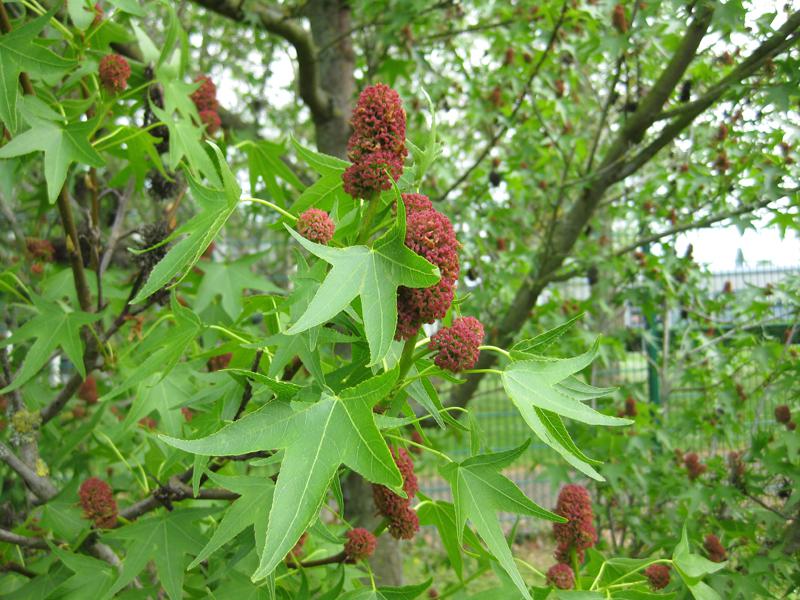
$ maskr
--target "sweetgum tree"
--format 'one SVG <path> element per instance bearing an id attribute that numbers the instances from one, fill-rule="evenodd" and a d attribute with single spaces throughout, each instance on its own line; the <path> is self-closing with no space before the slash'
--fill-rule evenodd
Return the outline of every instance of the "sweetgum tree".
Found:
<path id="1" fill-rule="evenodd" d="M 296 5 L 214 0 L 184 4 L 31 0 L 0 3 L 2 210 L 9 227 L 4 239 L 2 389 L 4 409 L 3 592 L 12 597 L 236 597 L 412 598 L 428 592 L 430 580 L 401 587 L 396 540 L 413 539 L 421 523 L 435 526 L 454 569 L 465 582 L 492 568 L 506 597 L 544 597 L 574 587 L 594 597 L 645 597 L 670 581 L 700 598 L 715 597 L 702 578 L 723 567 L 696 554 L 686 533 L 659 557 L 629 561 L 587 552 L 596 540 L 586 493 L 568 488 L 554 513 L 536 505 L 502 474 L 526 449 L 486 453 L 464 408 L 482 376 L 498 377 L 532 432 L 582 477 L 603 480 L 597 463 L 577 447 L 562 418 L 599 428 L 629 423 L 587 405 L 612 391 L 588 385 L 580 375 L 594 360 L 598 346 L 557 358 L 546 352 L 572 322 L 541 332 L 528 316 L 546 285 L 635 249 L 681 231 L 788 205 L 792 144 L 777 129 L 796 101 L 796 44 L 800 13 L 765 14 L 745 27 L 745 8 L 727 3 L 571 4 L 472 6 L 451 4 L 310 2 Z M 546 573 L 520 571 L 497 518 L 502 511 L 555 521 L 559 563 Z M 466 430 L 473 438 L 471 457 L 458 461 L 432 446 L 421 423 Z M 429 499 L 420 492 L 409 450 L 416 448 L 451 486 L 453 503 Z M 664 176 L 667 146 L 700 171 L 691 181 Z M 609 248 L 612 222 L 641 219 L 634 245 Z M 725 115 L 730 122 L 712 138 L 694 135 L 693 124 Z M 435 385 L 467 376 L 450 407 L 443 406 Z M 280 91 L 284 44 L 291 46 L 296 80 Z M 747 147 L 721 146 L 736 127 Z M 468 36 L 479 33 L 485 55 L 476 56 Z M 708 41 L 742 48 L 718 55 Z M 486 188 L 504 185 L 507 197 L 490 198 Z M 784 227 L 794 226 L 794 212 L 777 216 Z M 466 277 L 483 285 L 466 295 Z M 718 194 L 701 193 L 713 180 Z"/>

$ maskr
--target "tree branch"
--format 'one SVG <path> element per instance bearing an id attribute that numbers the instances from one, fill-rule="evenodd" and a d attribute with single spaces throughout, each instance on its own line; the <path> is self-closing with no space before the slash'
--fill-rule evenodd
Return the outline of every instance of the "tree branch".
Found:
<path id="1" fill-rule="evenodd" d="M 309 108 L 315 120 L 325 121 L 332 115 L 333 109 L 330 99 L 321 87 L 318 60 L 318 52 L 311 34 L 296 21 L 273 8 L 258 2 L 250 5 L 250 11 L 255 15 L 257 24 L 264 29 L 285 39 L 295 48 L 298 64 L 298 85 L 301 97 Z M 240 23 L 245 23 L 247 15 L 242 8 L 242 2 L 231 0 L 192 0 L 198 5 L 227 18 Z"/>
<path id="2" fill-rule="evenodd" d="M 55 496 L 58 492 L 56 488 L 48 478 L 39 475 L 19 458 L 5 444 L 0 442 L 0 458 L 12 469 L 20 475 L 28 487 L 41 501 L 45 502 Z"/>
<path id="3" fill-rule="evenodd" d="M 49 548 L 46 542 L 41 538 L 24 536 L 17 534 L 5 529 L 0 528 L 0 541 L 13 544 L 24 547 L 47 550 Z"/>

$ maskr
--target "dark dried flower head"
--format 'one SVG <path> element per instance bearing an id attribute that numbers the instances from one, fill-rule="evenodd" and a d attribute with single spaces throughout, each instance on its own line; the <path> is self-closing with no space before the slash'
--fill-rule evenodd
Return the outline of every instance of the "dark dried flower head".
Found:
<path id="1" fill-rule="evenodd" d="M 744 480 L 746 472 L 746 466 L 742 458 L 742 453 L 733 451 L 728 454 L 728 459 L 729 475 L 731 483 L 735 486 L 740 487 L 744 487 Z"/>
<path id="2" fill-rule="evenodd" d="M 36 238 L 26 238 L 26 247 L 28 252 L 33 258 L 45 261 L 46 262 L 51 262 L 55 254 L 55 248 L 49 240 Z"/>
<path id="3" fill-rule="evenodd" d="M 126 59 L 122 56 L 115 54 L 111 54 L 102 58 L 99 64 L 99 78 L 106 90 L 112 93 L 118 93 L 126 89 L 128 79 L 131 73 L 130 67 Z"/>
<path id="4" fill-rule="evenodd" d="M 219 107 L 216 95 L 217 88 L 209 76 L 205 75 L 198 75 L 194 80 L 195 83 L 200 82 L 200 86 L 191 94 L 191 98 L 199 112 L 206 111 L 217 111 Z"/>
<path id="5" fill-rule="evenodd" d="M 727 553 L 720 540 L 715 534 L 708 534 L 704 540 L 704 548 L 706 551 L 710 560 L 717 563 L 726 561 Z"/>
<path id="6" fill-rule="evenodd" d="M 207 367 L 210 372 L 221 370 L 227 368 L 232 358 L 232 353 L 227 353 L 211 357 L 207 362 Z"/>
<path id="7" fill-rule="evenodd" d="M 419 529 L 419 521 L 417 513 L 407 506 L 396 515 L 391 517 L 387 528 L 390 534 L 397 539 L 402 539 L 411 540 Z"/>
<path id="8" fill-rule="evenodd" d="M 98 396 L 96 380 L 92 375 L 88 375 L 79 388 L 77 394 L 78 398 L 90 405 L 96 404 L 98 400 Z"/>
<path id="9" fill-rule="evenodd" d="M 664 588 L 670 583 L 670 571 L 669 566 L 662 564 L 654 564 L 645 569 L 643 573 L 648 580 L 651 587 L 655 590 L 659 590 Z"/>
<path id="10" fill-rule="evenodd" d="M 310 208 L 304 212 L 298 217 L 297 224 L 297 231 L 305 238 L 309 240 L 320 244 L 327 245 L 334 236 L 335 229 L 335 225 L 328 213 L 322 210 L 314 208 Z"/>
<path id="11" fill-rule="evenodd" d="M 152 268 L 166 255 L 169 248 L 169 244 L 160 244 L 170 235 L 170 229 L 167 223 L 163 221 L 160 221 L 155 223 L 146 225 L 139 229 L 139 233 L 141 237 L 140 250 L 152 249 L 141 254 L 136 254 L 134 259 L 144 273 L 149 273 Z"/>
<path id="12" fill-rule="evenodd" d="M 213 110 L 199 110 L 199 116 L 202 123 L 205 126 L 206 132 L 209 136 L 212 136 L 218 132 L 221 126 L 221 119 L 217 111 Z"/>
<path id="13" fill-rule="evenodd" d="M 686 467 L 690 480 L 694 480 L 701 476 L 707 469 L 706 465 L 700 462 L 699 457 L 696 452 L 689 452 L 684 457 L 684 466 Z"/>
<path id="14" fill-rule="evenodd" d="M 484 328 L 478 320 L 472 317 L 463 317 L 454 320 L 452 326 L 441 329 L 432 336 L 429 345 L 430 350 L 436 352 L 434 363 L 441 368 L 456 373 L 472 368 L 476 364 L 480 352 L 479 347 L 483 340 L 484 334 Z"/>
<path id="15" fill-rule="evenodd" d="M 360 95 L 352 116 L 353 133 L 348 143 L 348 158 L 353 162 L 361 162 L 364 156 L 377 152 L 387 152 L 402 158 L 408 153 L 405 147 L 406 123 L 406 115 L 400 98 L 397 92 L 384 84 L 379 83 L 364 89 Z"/>
<path id="16" fill-rule="evenodd" d="M 783 404 L 776 406 L 774 410 L 775 420 L 779 423 L 784 424 L 788 424 L 791 420 L 791 411 L 788 405 Z"/>
<path id="17" fill-rule="evenodd" d="M 549 568 L 546 574 L 547 583 L 554 586 L 559 589 L 566 590 L 573 589 L 575 582 L 575 576 L 573 570 L 569 565 L 562 563 L 558 563 Z"/>
<path id="18" fill-rule="evenodd" d="M 154 170 L 148 176 L 147 183 L 148 183 L 150 195 L 155 199 L 160 200 L 164 200 L 172 198 L 179 192 L 181 185 L 179 178 L 179 174 L 175 173 L 169 173 L 169 177 L 166 177 L 156 170 Z"/>
<path id="19" fill-rule="evenodd" d="M 559 494 L 555 510 L 556 514 L 568 519 L 568 523 L 553 523 L 554 538 L 559 542 L 559 548 L 556 553 L 556 559 L 560 562 L 566 562 L 562 559 L 568 556 L 571 550 L 581 551 L 594 546 L 597 541 L 597 535 L 593 522 L 593 512 L 590 494 L 584 486 L 569 484 L 563 487 Z"/>
<path id="20" fill-rule="evenodd" d="M 632 396 L 628 396 L 625 401 L 625 408 L 624 415 L 628 417 L 636 417 L 638 413 L 636 406 L 636 401 Z"/>
<path id="21" fill-rule="evenodd" d="M 392 180 L 397 180 L 403 173 L 403 159 L 396 154 L 386 151 L 377 151 L 365 155 L 357 162 L 348 167 L 342 175 L 344 191 L 354 198 L 370 199 L 376 196 L 382 191 L 390 189 L 392 185 Z"/>
<path id="22" fill-rule="evenodd" d="M 84 517 L 93 521 L 97 527 L 104 528 L 112 528 L 116 525 L 117 517 L 117 506 L 111 488 L 107 483 L 96 477 L 91 477 L 83 482 L 79 489 L 79 500 L 83 509 Z"/>
<path id="23" fill-rule="evenodd" d="M 362 528 L 355 528 L 346 532 L 347 541 L 344 547 L 345 554 L 350 561 L 359 561 L 367 558 L 374 553 L 376 546 L 376 538 L 369 530 Z"/>

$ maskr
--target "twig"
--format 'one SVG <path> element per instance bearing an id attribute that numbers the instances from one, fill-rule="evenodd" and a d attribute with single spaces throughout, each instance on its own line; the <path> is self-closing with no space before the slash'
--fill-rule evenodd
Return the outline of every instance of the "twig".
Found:
<path id="1" fill-rule="evenodd" d="M 0 442 L 0 458 L 22 477 L 30 490 L 42 501 L 47 501 L 56 495 L 58 491 L 49 479 L 39 475 L 19 458 L 4 443 Z"/>
<path id="2" fill-rule="evenodd" d="M 245 410 L 247 405 L 252 397 L 253 389 L 252 384 L 252 380 L 248 377 L 245 387 L 239 406 L 233 420 L 238 420 Z M 253 363 L 250 370 L 255 373 L 258 371 L 260 362 L 263 355 L 263 350 L 259 349 L 256 353 Z"/>
<path id="3" fill-rule="evenodd" d="M 0 541 L 13 544 L 23 547 L 41 549 L 47 549 L 49 548 L 46 542 L 41 538 L 24 536 L 17 534 L 5 529 L 0 528 Z"/>

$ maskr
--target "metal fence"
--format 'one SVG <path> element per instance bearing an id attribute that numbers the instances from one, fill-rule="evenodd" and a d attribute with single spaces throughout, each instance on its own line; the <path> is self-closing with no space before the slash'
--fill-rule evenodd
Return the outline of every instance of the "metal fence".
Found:
<path id="1" fill-rule="evenodd" d="M 615 323 L 628 331 L 629 337 L 639 341 L 623 360 L 592 372 L 593 383 L 633 391 L 637 399 L 671 408 L 664 413 L 662 426 L 679 433 L 686 446 L 705 455 L 745 447 L 754 431 L 774 425 L 774 407 L 789 400 L 773 394 L 762 395 L 755 402 L 742 402 L 738 429 L 720 434 L 711 434 L 699 425 L 691 430 L 677 431 L 669 418 L 670 411 L 676 413 L 687 408 L 714 401 L 719 389 L 691 389 L 653 384 L 662 377 L 655 367 L 659 364 L 660 324 L 649 328 L 637 306 L 624 306 L 623 317 Z M 483 445 L 492 451 L 501 451 L 516 447 L 531 437 L 530 430 L 518 413 L 496 378 L 485 378 L 470 402 L 470 409 L 480 431 Z M 557 493 L 544 466 L 558 463 L 558 456 L 534 437 L 533 442 L 518 466 L 505 472 L 534 501 L 545 507 L 554 507 Z M 775 285 L 789 276 L 800 276 L 800 267 L 794 268 L 778 268 L 746 269 L 711 274 L 706 281 L 708 293 L 713 296 L 723 292 L 744 293 L 751 288 Z M 470 448 L 469 436 L 463 432 L 451 431 L 435 440 L 454 458 L 467 456 Z M 797 308 L 774 302 L 769 319 L 776 335 L 791 329 Z M 420 479 L 422 492 L 436 499 L 451 500 L 449 485 L 436 474 L 423 472 Z M 728 391 L 756 389 L 765 377 L 754 367 L 737 374 L 736 382 L 727 382 Z M 588 282 L 572 280 L 563 284 L 558 292 L 565 298 L 587 299 L 590 294 Z M 523 519 L 520 523 L 521 531 L 533 532 L 543 526 L 541 522 Z M 681 326 L 681 315 L 677 312 L 670 315 L 671 325 L 678 332 Z M 743 327 L 747 323 L 737 323 L 734 315 L 730 314 L 721 318 L 730 322 L 732 330 Z M 681 381 L 681 372 L 668 373 L 670 381 Z M 800 342 L 800 334 L 795 334 L 794 344 Z M 445 389 L 441 395 L 445 399 L 448 393 Z M 512 514 L 507 519 L 517 519 Z"/>

